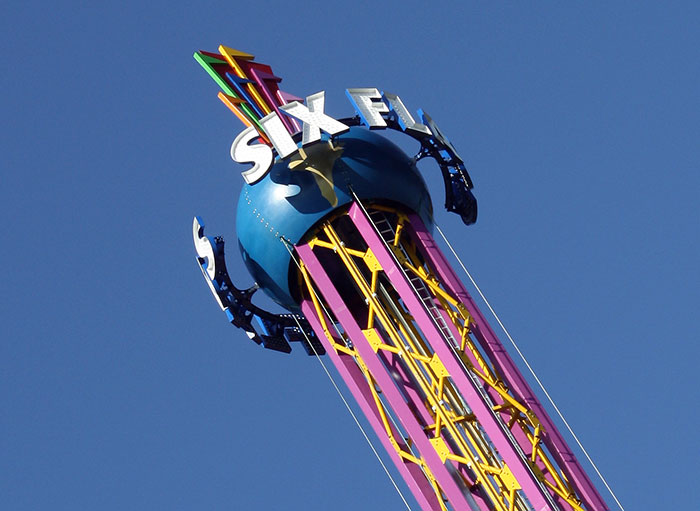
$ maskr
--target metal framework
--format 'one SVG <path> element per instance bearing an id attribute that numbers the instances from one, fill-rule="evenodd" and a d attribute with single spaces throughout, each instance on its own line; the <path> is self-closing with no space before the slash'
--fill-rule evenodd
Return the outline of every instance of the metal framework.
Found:
<path id="1" fill-rule="evenodd" d="M 600 511 L 608 509 L 546 413 L 436 245 L 420 218 L 388 206 L 372 205 L 369 212 L 357 201 L 343 214 L 323 223 L 311 238 L 295 247 L 301 263 L 299 275 L 302 311 L 424 510 L 490 509 L 500 511 L 553 510 Z"/>
<path id="2" fill-rule="evenodd" d="M 429 213 L 428 191 L 415 172 L 415 163 L 424 158 L 435 159 L 443 176 L 446 209 L 458 214 L 466 225 L 476 222 L 477 202 L 471 191 L 473 186 L 463 160 L 429 115 L 419 109 L 417 122 L 397 95 L 371 87 L 345 90 L 355 112 L 353 117 L 337 120 L 324 113 L 325 93 L 321 91 L 302 99 L 282 91 L 271 66 L 255 61 L 253 55 L 221 45 L 218 53 L 196 52 L 194 57 L 221 88 L 219 98 L 246 126 L 230 146 L 233 161 L 254 164 L 241 175 L 247 184 L 238 219 L 238 240 L 251 274 L 276 301 L 293 313 L 273 314 L 252 303 L 258 284 L 245 290 L 235 287 L 226 269 L 223 238 L 204 236 L 204 223 L 194 218 L 193 237 L 202 275 L 231 323 L 244 330 L 250 339 L 268 349 L 290 352 L 290 342 L 300 341 L 309 355 L 328 354 L 424 511 L 604 511 L 608 509 L 566 443 L 437 246 L 422 221 Z M 390 148 L 386 140 L 358 129 L 393 129 L 417 140 L 421 147 L 412 160 Z M 298 176 L 300 170 L 312 172 L 314 184 L 273 179 L 272 175 Z M 288 272 L 293 247 L 299 273 Z M 292 184 L 300 187 L 300 192 L 277 193 Z M 329 202 L 316 205 L 317 191 Z M 359 197 L 376 199 L 363 205 Z M 334 173 L 334 164 L 346 152 Z"/>

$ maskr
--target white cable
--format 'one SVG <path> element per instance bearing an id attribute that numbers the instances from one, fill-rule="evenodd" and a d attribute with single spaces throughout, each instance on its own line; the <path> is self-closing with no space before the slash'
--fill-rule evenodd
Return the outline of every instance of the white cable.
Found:
<path id="1" fill-rule="evenodd" d="M 502 329 L 538 384 L 557 413 L 559 417 L 563 422 L 581 450 L 621 510 L 624 511 L 624 508 L 590 456 L 559 409 L 546 389 L 504 325 L 472 276 L 439 226 L 435 224 L 436 228 L 456 259 L 487 306 Z"/>
<path id="2" fill-rule="evenodd" d="M 293 315 L 299 329 L 303 334 L 307 342 L 312 349 L 318 361 L 356 424 L 385 472 L 408 510 L 413 511 L 379 454 L 373 443 L 363 427 L 329 371 L 305 331 L 302 327 L 296 315 Z M 301 272 L 301 267 L 295 257 L 288 244 L 282 237 L 282 241 Z M 322 301 L 319 298 L 315 290 L 312 290 L 316 296 L 326 315 L 330 318 L 330 315 Z M 336 325 L 334 324 L 337 334 L 341 335 Z"/>

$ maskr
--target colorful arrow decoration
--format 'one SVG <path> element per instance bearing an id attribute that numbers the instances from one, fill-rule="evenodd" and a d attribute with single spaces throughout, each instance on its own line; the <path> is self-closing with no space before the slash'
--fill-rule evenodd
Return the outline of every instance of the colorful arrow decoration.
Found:
<path id="1" fill-rule="evenodd" d="M 300 131 L 299 123 L 294 119 L 281 113 L 279 107 L 293 101 L 303 102 L 303 99 L 280 90 L 278 86 L 282 79 L 274 74 L 270 66 L 254 61 L 255 56 L 220 44 L 219 54 L 203 51 L 195 52 L 194 58 L 207 72 L 221 88 L 218 97 L 247 127 L 254 126 L 260 136 L 260 142 L 272 145 L 260 122 L 266 116 L 274 112 L 278 115 L 287 131 L 292 135 Z"/>

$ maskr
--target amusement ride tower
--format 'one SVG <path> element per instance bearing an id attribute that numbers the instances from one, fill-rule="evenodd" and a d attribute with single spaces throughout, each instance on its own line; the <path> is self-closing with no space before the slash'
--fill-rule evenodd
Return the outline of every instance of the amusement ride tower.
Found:
<path id="1" fill-rule="evenodd" d="M 432 201 L 415 163 L 424 157 L 437 160 L 445 185 L 447 210 L 458 213 L 466 225 L 476 221 L 476 202 L 464 163 L 431 118 L 420 110 L 417 122 L 396 95 L 374 89 L 348 89 L 347 94 L 356 114 L 338 121 L 323 113 L 324 94 L 319 92 L 302 100 L 278 90 L 280 80 L 268 66 L 254 61 L 253 56 L 222 46 L 219 53 L 197 52 L 195 57 L 222 89 L 218 96 L 247 126 L 231 145 L 232 159 L 253 166 L 243 174 L 245 182 L 238 202 L 236 226 L 241 257 L 257 285 L 245 290 L 236 288 L 226 270 L 223 239 L 205 236 L 202 219 L 194 218 L 194 240 L 202 273 L 229 320 L 266 348 L 289 353 L 291 341 L 299 342 L 310 354 L 330 359 L 424 511 L 466 510 L 523 511 L 604 511 L 607 507 L 554 424 L 433 239 Z M 390 128 L 417 139 L 420 152 L 411 158 L 377 131 Z M 251 298 L 259 288 L 290 312 L 275 315 L 253 304 Z"/>

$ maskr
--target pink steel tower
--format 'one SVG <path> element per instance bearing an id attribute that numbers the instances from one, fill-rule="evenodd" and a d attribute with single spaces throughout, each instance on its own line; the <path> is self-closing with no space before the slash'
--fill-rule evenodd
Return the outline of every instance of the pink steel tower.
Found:
<path id="1" fill-rule="evenodd" d="M 605 504 L 549 416 L 432 238 L 432 204 L 415 162 L 424 157 L 434 157 L 443 172 L 448 210 L 458 212 L 467 225 L 476 220 L 476 204 L 464 163 L 430 117 L 421 112 L 417 123 L 397 96 L 372 89 L 348 89 L 348 95 L 357 115 L 338 121 L 323 113 L 323 92 L 307 97 L 306 102 L 278 90 L 279 78 L 250 55 L 221 46 L 219 55 L 200 51 L 194 56 L 224 90 L 219 97 L 248 127 L 231 146 L 234 159 L 255 164 L 244 176 L 246 182 L 238 205 L 237 230 L 243 258 L 257 285 L 243 292 L 235 287 L 226 272 L 222 239 L 205 237 L 201 220 L 195 218 L 194 237 L 202 272 L 229 320 L 266 348 L 289 352 L 289 341 L 300 341 L 310 354 L 327 354 L 424 511 L 466 510 L 527 511 L 605 511 Z M 366 129 L 397 129 L 420 142 L 419 152 L 413 159 L 382 137 Z M 282 315 L 265 312 L 251 303 L 251 296 L 259 287 L 290 311 Z"/>

